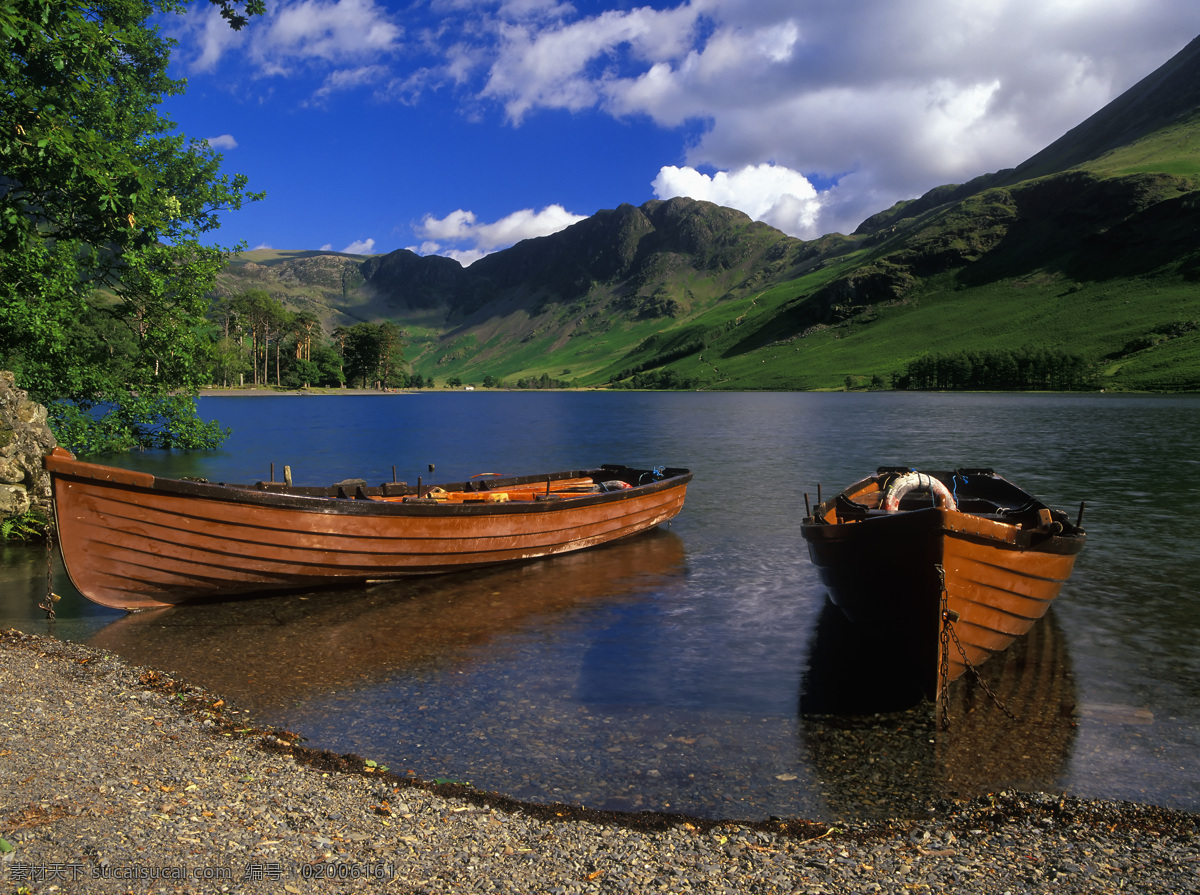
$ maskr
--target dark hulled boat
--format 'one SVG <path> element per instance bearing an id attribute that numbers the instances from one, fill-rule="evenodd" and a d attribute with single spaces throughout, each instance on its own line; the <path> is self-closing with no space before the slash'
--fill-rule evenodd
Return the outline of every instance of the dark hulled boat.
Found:
<path id="1" fill-rule="evenodd" d="M 814 507 L 800 529 L 831 600 L 855 624 L 889 626 L 904 642 L 920 687 L 931 699 L 966 670 L 1005 648 L 1043 616 L 1069 577 L 1086 537 L 1080 526 L 989 469 L 960 469 L 953 472 L 919 473 L 909 468 L 884 468 Z"/>

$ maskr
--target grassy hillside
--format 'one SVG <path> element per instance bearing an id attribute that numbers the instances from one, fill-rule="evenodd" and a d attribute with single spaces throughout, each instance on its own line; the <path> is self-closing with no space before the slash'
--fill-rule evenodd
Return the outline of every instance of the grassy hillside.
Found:
<path id="1" fill-rule="evenodd" d="M 1023 165 L 960 185 L 948 185 L 871 217 L 853 234 L 802 243 L 730 209 L 685 199 L 605 210 L 556 235 L 525 242 L 462 269 L 456 262 L 399 252 L 368 259 L 324 253 L 249 253 L 228 269 L 221 289 L 264 288 L 293 308 L 315 311 L 328 327 L 360 320 L 395 319 L 407 333 L 407 355 L 416 371 L 441 383 L 453 376 L 478 384 L 487 376 L 510 381 L 543 376 L 593 387 L 663 373 L 711 389 L 829 389 L 888 386 L 908 365 L 927 355 L 972 351 L 1048 349 L 1082 357 L 1094 388 L 1144 390 L 1200 390 L 1200 86 L 1200 42 L 1195 42 L 1167 65 Z"/>

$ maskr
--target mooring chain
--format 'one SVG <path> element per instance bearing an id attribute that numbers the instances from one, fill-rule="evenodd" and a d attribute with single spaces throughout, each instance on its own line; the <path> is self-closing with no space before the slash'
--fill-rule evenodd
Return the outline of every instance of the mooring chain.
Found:
<path id="1" fill-rule="evenodd" d="M 941 724 L 943 730 L 949 730 L 950 726 L 949 721 L 949 641 L 951 626 L 948 605 L 948 595 L 945 583 L 945 576 L 944 567 L 938 563 L 935 567 L 938 573 L 940 581 L 940 610 L 942 622 L 940 633 L 940 647 L 939 690 L 941 706 Z"/>
<path id="2" fill-rule="evenodd" d="M 54 521 L 48 521 L 45 528 L 46 544 L 46 594 L 45 599 L 37 605 L 45 611 L 48 620 L 54 620 L 56 616 L 54 605 L 60 598 L 53 590 L 53 579 L 54 575 L 53 564 L 54 536 Z"/>
<path id="3" fill-rule="evenodd" d="M 939 564 L 936 567 L 940 580 L 941 598 L 942 629 L 940 634 L 941 644 L 941 692 L 942 726 L 944 730 L 949 730 L 949 701 L 948 694 L 949 662 L 948 647 L 951 638 L 960 655 L 964 665 L 994 704 L 1012 721 L 1017 722 L 1017 718 L 990 688 L 975 665 L 969 660 L 953 626 L 956 617 L 952 615 L 948 607 L 948 593 L 946 588 L 944 567 Z"/>

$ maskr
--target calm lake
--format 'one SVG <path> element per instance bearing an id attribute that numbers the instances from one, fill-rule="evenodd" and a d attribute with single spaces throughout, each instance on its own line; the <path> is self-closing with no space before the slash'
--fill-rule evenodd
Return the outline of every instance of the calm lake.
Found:
<path id="1" fill-rule="evenodd" d="M 686 466 L 696 474 L 683 512 L 670 526 L 616 545 L 527 565 L 355 589 L 123 615 L 80 599 L 57 566 L 58 620 L 48 622 L 35 605 L 46 589 L 44 551 L 4 546 L 0 575 L 0 624 L 98 646 L 212 689 L 251 712 L 255 722 L 299 732 L 313 746 L 361 755 L 402 774 L 455 780 L 530 801 L 562 801 L 609 809 L 674 811 L 721 818 L 866 818 L 919 812 L 925 800 L 1014 787 L 1200 808 L 1200 398 L 1147 396 L 749 393 L 528 393 L 432 392 L 423 395 L 204 397 L 200 411 L 235 430 L 220 453 L 147 452 L 107 460 L 158 474 L 250 483 L 291 466 L 297 484 L 326 484 L 348 478 L 452 481 L 483 473 L 521 474 L 615 463 Z M 1084 500 L 1088 542 L 1055 608 L 1024 642 L 984 667 L 985 677 L 1018 717 L 1010 721 L 967 677 L 956 683 L 949 730 L 940 730 L 931 704 L 865 715 L 841 713 L 814 690 L 833 679 L 862 694 L 887 679 L 887 666 L 869 642 L 849 640 L 827 602 L 799 533 L 805 494 L 831 493 L 886 464 L 931 468 L 988 466 L 1072 516 Z"/>

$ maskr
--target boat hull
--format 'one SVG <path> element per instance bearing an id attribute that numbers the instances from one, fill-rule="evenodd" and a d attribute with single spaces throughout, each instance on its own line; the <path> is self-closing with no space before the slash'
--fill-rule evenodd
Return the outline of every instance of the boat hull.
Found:
<path id="1" fill-rule="evenodd" d="M 855 624 L 887 626 L 910 642 L 921 689 L 932 697 L 967 670 L 1002 651 L 1043 617 L 1069 578 L 1084 541 L 1084 533 L 1068 523 L 1061 514 L 1054 515 L 1050 524 L 1032 527 L 938 506 L 839 520 L 833 500 L 826 514 L 821 508 L 801 526 L 811 558 L 832 602 Z M 1037 519 L 1037 505 L 1026 510 L 1026 519 Z"/>
<path id="2" fill-rule="evenodd" d="M 82 595 L 99 604 L 133 611 L 209 598 L 269 591 L 290 591 L 462 570 L 571 552 L 633 535 L 672 519 L 682 510 L 690 472 L 670 469 L 664 479 L 622 490 L 558 499 L 448 505 L 419 498 L 413 501 L 317 497 L 303 494 L 157 478 L 147 474 L 79 462 L 69 455 L 53 454 L 45 459 L 53 482 L 59 542 L 69 577 Z M 581 476 L 573 472 L 492 482 L 492 489 Z"/>

